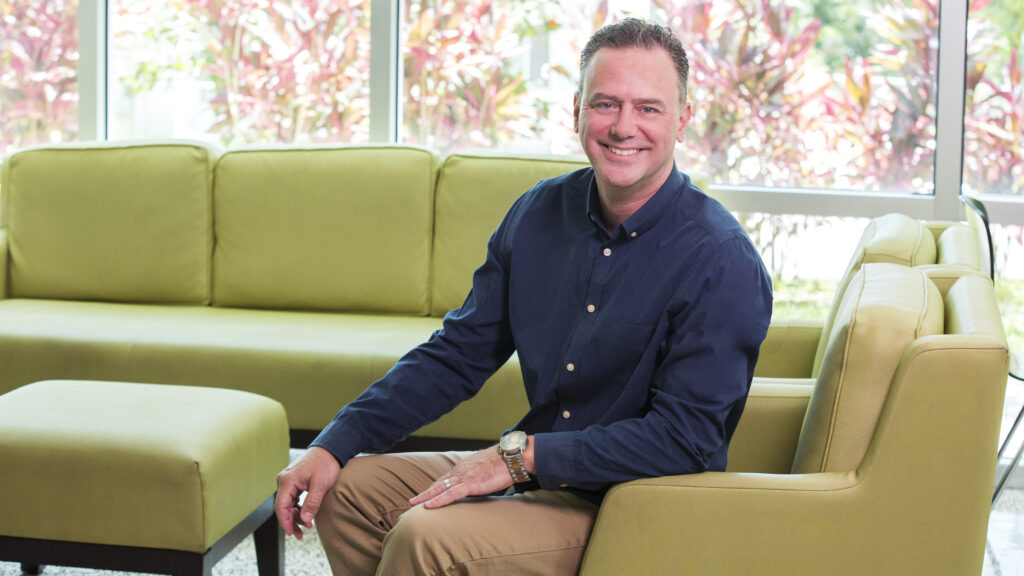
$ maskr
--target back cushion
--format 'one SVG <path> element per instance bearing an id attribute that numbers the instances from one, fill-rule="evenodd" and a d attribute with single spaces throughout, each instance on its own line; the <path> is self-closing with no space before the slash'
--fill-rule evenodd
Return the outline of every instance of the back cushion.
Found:
<path id="1" fill-rule="evenodd" d="M 935 263 L 937 253 L 934 235 L 921 221 L 899 213 L 891 213 L 871 220 L 865 230 L 837 287 L 833 302 L 824 324 L 813 367 L 812 376 L 816 377 L 820 372 L 826 349 L 827 340 L 831 332 L 838 306 L 852 278 L 864 264 L 882 262 L 911 266 Z"/>
<path id="2" fill-rule="evenodd" d="M 841 302 L 829 338 L 824 362 L 809 405 L 793 465 L 793 473 L 842 472 L 856 469 L 866 452 L 888 393 L 893 376 L 904 352 L 916 338 L 943 333 L 944 323 L 943 302 L 938 290 L 923 271 L 894 264 L 878 263 L 864 265 L 852 278 Z"/>
<path id="3" fill-rule="evenodd" d="M 201 144 L 185 142 L 67 145 L 28 149 L 9 156 L 4 163 L 1 189 L 8 232 L 11 297 L 163 303 L 208 303 L 212 246 L 211 173 L 217 153 Z"/>
<path id="4" fill-rule="evenodd" d="M 434 238 L 432 315 L 441 316 L 462 304 L 470 289 L 473 271 L 485 261 L 487 241 L 515 200 L 541 180 L 590 166 L 585 157 L 559 156 L 503 156 L 499 154 L 482 152 L 453 154 L 447 157 L 439 176 L 436 203 L 436 225 Z"/>
<path id="5" fill-rule="evenodd" d="M 214 200 L 216 243 L 214 254 L 213 299 L 215 305 L 262 308 L 427 314 L 433 195 L 437 169 L 437 156 L 425 149 L 402 146 L 356 146 L 348 147 L 255 149 L 226 152 L 216 166 Z"/>

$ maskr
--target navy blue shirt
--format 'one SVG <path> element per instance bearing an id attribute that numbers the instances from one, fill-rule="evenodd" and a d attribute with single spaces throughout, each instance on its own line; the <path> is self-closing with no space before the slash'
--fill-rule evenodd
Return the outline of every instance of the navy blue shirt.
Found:
<path id="1" fill-rule="evenodd" d="M 541 182 L 517 200 L 489 241 L 485 263 L 474 274 L 471 292 L 462 306 L 446 315 L 442 329 L 402 358 L 387 375 L 340 411 L 312 444 L 329 450 L 343 464 L 359 452 L 385 450 L 423 425 L 437 419 L 474 394 L 515 350 L 519 359 L 530 408 L 515 428 L 534 435 L 535 475 L 541 488 L 570 488 L 599 494 L 612 483 L 639 478 L 725 469 L 728 444 L 744 407 L 759 349 L 770 320 L 772 301 L 771 281 L 758 254 L 742 227 L 725 208 L 692 185 L 688 177 L 675 170 L 655 195 L 611 232 L 603 227 L 593 170 L 589 168 Z"/>

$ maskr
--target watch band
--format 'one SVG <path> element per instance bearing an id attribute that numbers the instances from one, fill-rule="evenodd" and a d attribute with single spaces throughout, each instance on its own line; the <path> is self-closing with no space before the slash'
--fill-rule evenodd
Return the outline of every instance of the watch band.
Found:
<path id="1" fill-rule="evenodd" d="M 522 450 L 517 453 L 504 455 L 507 466 L 515 483 L 523 483 L 530 482 L 531 478 L 525 468 L 525 463 Z"/>

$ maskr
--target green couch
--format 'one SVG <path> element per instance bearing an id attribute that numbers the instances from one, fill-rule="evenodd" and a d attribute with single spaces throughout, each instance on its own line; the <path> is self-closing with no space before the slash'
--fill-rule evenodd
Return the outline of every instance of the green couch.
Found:
<path id="1" fill-rule="evenodd" d="M 539 180 L 587 166 L 585 158 L 467 153 L 440 157 L 429 149 L 407 146 L 270 147 L 220 151 L 197 142 L 167 141 L 47 146 L 18 151 L 3 160 L 0 193 L 0 394 L 35 381 L 54 379 L 125 381 L 234 388 L 269 396 L 285 405 L 295 445 L 303 445 L 346 403 L 383 375 L 402 354 L 431 335 L 447 311 L 460 306 L 468 291 L 473 270 L 484 260 L 486 240 L 514 200 Z M 526 412 L 526 401 L 515 357 L 473 399 L 416 433 L 420 437 L 491 441 Z"/>

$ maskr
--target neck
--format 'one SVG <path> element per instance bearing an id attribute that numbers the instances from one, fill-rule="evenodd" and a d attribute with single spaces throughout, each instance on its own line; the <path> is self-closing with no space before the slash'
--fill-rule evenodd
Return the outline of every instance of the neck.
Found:
<path id="1" fill-rule="evenodd" d="M 644 194 L 623 196 L 606 193 L 599 188 L 598 192 L 605 226 L 610 233 L 639 209 L 653 196 L 656 190 Z"/>

